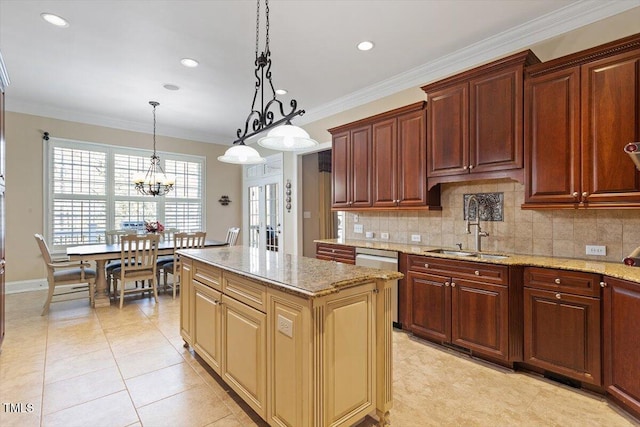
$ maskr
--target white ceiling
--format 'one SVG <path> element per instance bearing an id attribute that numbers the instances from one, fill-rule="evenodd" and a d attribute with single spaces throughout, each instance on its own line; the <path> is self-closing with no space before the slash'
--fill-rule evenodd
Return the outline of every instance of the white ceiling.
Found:
<path id="1" fill-rule="evenodd" d="M 151 99 L 160 102 L 157 112 L 158 134 L 223 144 L 232 143 L 237 128 L 244 125 L 253 97 L 256 2 L 252 0 L 162 0 L 74 0 L 62 1 L 0 0 L 0 47 L 11 81 L 7 94 L 7 110 L 144 132 L 152 131 Z M 639 5 L 640 1 L 562 0 L 270 0 L 270 40 L 274 86 L 290 90 L 283 98 L 286 104 L 292 96 L 308 113 L 295 121 L 301 125 L 463 69 Z M 40 19 L 41 12 L 56 13 L 71 22 L 69 28 L 57 28 Z M 374 40 L 374 50 L 360 53 L 354 46 L 362 40 Z M 201 65 L 194 69 L 185 68 L 179 62 L 182 57 L 196 58 Z M 162 87 L 166 83 L 180 86 L 180 91 L 169 91 Z M 262 29 L 260 49 L 264 47 L 264 33 Z"/>

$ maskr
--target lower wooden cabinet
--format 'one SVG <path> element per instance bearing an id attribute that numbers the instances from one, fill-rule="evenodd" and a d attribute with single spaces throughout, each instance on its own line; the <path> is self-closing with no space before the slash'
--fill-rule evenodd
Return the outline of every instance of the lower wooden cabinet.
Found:
<path id="1" fill-rule="evenodd" d="M 525 268 L 524 309 L 524 362 L 545 370 L 598 386 L 602 384 L 601 369 L 600 298 L 583 294 L 600 295 L 600 276 L 596 274 L 537 268 Z"/>
<path id="2" fill-rule="evenodd" d="M 604 363 L 604 386 L 607 393 L 628 410 L 640 418 L 640 335 L 637 330 L 640 323 L 640 284 L 632 282 L 608 277 L 604 277 L 605 286 L 603 294 L 603 323 L 604 345 L 603 351 Z"/>
<path id="3" fill-rule="evenodd" d="M 510 289 L 508 268 L 503 266 L 494 266 L 487 264 L 431 258 L 418 256 L 409 256 L 408 264 L 410 268 L 406 276 L 407 296 L 404 302 L 409 311 L 404 317 L 409 323 L 408 329 L 418 336 L 444 343 L 451 343 L 497 360 L 508 362 L 521 361 L 522 345 L 518 327 L 521 306 L 518 301 L 521 295 L 517 281 L 512 285 L 514 290 Z"/>
<path id="4" fill-rule="evenodd" d="M 194 280 L 193 285 L 194 304 L 193 347 L 198 353 L 213 369 L 216 373 L 221 374 L 221 359 L 222 311 L 222 294 L 218 291 L 195 281 Z"/>
<path id="5" fill-rule="evenodd" d="M 316 258 L 329 261 L 334 261 L 349 264 L 355 264 L 355 247 L 349 246 L 325 243 L 316 243 Z"/>

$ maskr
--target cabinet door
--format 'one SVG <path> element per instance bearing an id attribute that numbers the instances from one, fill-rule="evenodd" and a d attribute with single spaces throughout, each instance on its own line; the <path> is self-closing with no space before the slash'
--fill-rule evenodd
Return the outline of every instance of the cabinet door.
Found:
<path id="1" fill-rule="evenodd" d="M 583 177 L 582 181 L 583 203 L 609 202 L 623 203 L 640 202 L 640 174 L 623 150 L 626 143 L 640 140 L 640 134 L 640 52 L 633 51 L 590 63 L 582 66 L 582 157 Z"/>
<path id="2" fill-rule="evenodd" d="M 451 340 L 454 344 L 504 360 L 508 360 L 508 338 L 509 328 L 508 297 L 508 287 L 504 286 L 464 280 L 453 278 L 451 285 L 452 306 L 451 311 Z"/>
<path id="3" fill-rule="evenodd" d="M 350 133 L 348 131 L 334 135 L 332 141 L 332 207 L 339 208 L 349 207 L 349 201 L 350 193 L 348 189 L 351 183 L 349 174 L 350 154 Z"/>
<path id="4" fill-rule="evenodd" d="M 398 165 L 397 150 L 397 120 L 394 118 L 373 124 L 372 129 L 373 200 L 372 206 L 376 207 L 393 207 L 397 206 Z M 412 155 L 418 156 L 417 151 Z"/>
<path id="5" fill-rule="evenodd" d="M 571 204 L 579 202 L 580 178 L 580 67 L 575 67 L 525 79 L 525 154 L 527 165 L 525 179 L 525 203 L 564 203 Z"/>
<path id="6" fill-rule="evenodd" d="M 522 127 L 523 107 L 523 67 L 520 65 L 497 71 L 491 71 L 480 77 L 471 80 L 469 84 L 469 111 L 470 151 L 469 158 L 471 173 L 476 173 L 492 171 L 514 169 L 523 167 L 523 131 Z"/>
<path id="7" fill-rule="evenodd" d="M 264 419 L 266 415 L 266 318 L 265 314 L 223 294 L 222 327 L 222 364 L 221 375 L 224 379 L 249 405 L 255 411 Z"/>
<path id="8" fill-rule="evenodd" d="M 445 277 L 409 271 L 407 276 L 411 305 L 410 329 L 415 335 L 444 342 L 449 342 L 451 338 L 451 295 L 449 289 L 450 279 Z"/>
<path id="9" fill-rule="evenodd" d="M 607 285 L 604 291 L 603 341 L 604 345 L 604 384 L 606 391 L 633 411 L 636 415 L 640 414 L 640 358 L 637 353 L 640 348 L 640 335 L 637 328 L 640 323 L 640 284 L 607 277 L 605 281 Z"/>
<path id="10" fill-rule="evenodd" d="M 220 374 L 220 354 L 221 332 L 221 293 L 201 283 L 194 281 L 193 285 L 194 299 L 194 317 L 193 340 L 193 347 L 198 353 L 213 369 L 216 373 Z"/>
<path id="11" fill-rule="evenodd" d="M 427 190 L 426 167 L 427 158 L 426 149 L 426 118 L 425 111 L 421 110 L 399 116 L 397 120 L 398 126 L 397 155 L 397 197 L 399 206 L 427 206 Z"/>
<path id="12" fill-rule="evenodd" d="M 600 306 L 600 299 L 561 293 L 525 288 L 524 293 L 525 300 L 524 309 L 524 361 L 549 371 L 595 385 L 601 385 Z"/>
<path id="13" fill-rule="evenodd" d="M 468 126 L 469 122 L 468 83 L 464 83 L 429 92 L 428 97 L 427 144 L 428 148 L 427 171 L 429 177 L 455 175 L 468 172 L 469 158 L 469 137 Z"/>
<path id="14" fill-rule="evenodd" d="M 185 342 L 185 346 L 192 344 L 192 330 L 193 306 L 192 297 L 193 293 L 192 272 L 192 267 L 189 261 L 181 263 L 181 274 L 180 278 L 181 282 L 180 287 L 180 329 L 181 335 Z"/>
<path id="15" fill-rule="evenodd" d="M 371 207 L 371 190 L 372 186 L 371 175 L 371 158 L 372 154 L 371 141 L 371 126 L 364 127 L 352 130 L 350 135 L 351 141 L 351 181 L 349 187 L 351 194 L 349 206 L 354 208 L 359 207 Z"/>

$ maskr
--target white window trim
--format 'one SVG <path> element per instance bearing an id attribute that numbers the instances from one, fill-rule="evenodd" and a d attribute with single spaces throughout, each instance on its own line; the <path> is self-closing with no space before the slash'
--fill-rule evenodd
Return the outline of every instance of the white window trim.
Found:
<path id="1" fill-rule="evenodd" d="M 52 167 L 53 151 L 54 145 L 64 147 L 104 151 L 107 153 L 107 168 L 108 172 L 107 181 L 107 194 L 105 199 L 107 204 L 107 229 L 114 229 L 114 217 L 113 212 L 109 212 L 112 208 L 115 197 L 113 193 L 113 182 L 114 154 L 118 153 L 135 156 L 150 157 L 154 151 L 143 149 L 76 140 L 60 138 L 50 136 L 48 140 L 43 140 L 43 205 L 44 209 L 43 220 L 43 230 L 46 241 L 52 242 L 52 220 L 51 215 L 53 211 L 53 190 Z M 201 184 L 201 194 L 202 229 L 206 231 L 206 156 L 201 156 L 155 150 L 163 162 L 168 159 L 173 160 L 201 163 L 202 167 Z M 66 253 L 66 247 L 49 245 L 53 255 Z M 141 200 L 140 197 L 117 196 L 118 200 Z M 164 219 L 164 204 L 160 204 L 157 216 Z"/>

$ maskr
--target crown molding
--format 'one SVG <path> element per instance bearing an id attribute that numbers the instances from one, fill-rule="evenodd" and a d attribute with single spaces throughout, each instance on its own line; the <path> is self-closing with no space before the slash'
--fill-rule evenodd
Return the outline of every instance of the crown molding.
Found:
<path id="1" fill-rule="evenodd" d="M 297 120 L 299 124 L 307 124 L 377 100 L 411 88 L 419 87 L 442 78 L 496 59 L 507 54 L 530 47 L 535 44 L 592 23 L 640 6 L 640 0 L 603 1 L 599 0 L 581 0 L 565 7 L 475 43 L 464 48 L 360 90 L 341 97 L 314 109 L 310 109 L 306 114 Z"/>

